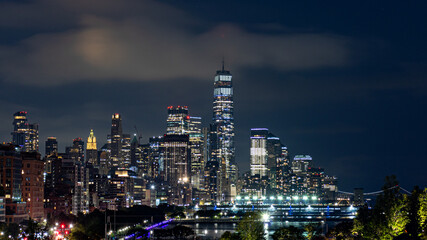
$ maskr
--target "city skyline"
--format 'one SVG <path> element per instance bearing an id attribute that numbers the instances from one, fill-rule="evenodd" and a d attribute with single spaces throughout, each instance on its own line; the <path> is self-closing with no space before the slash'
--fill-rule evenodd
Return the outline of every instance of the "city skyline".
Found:
<path id="1" fill-rule="evenodd" d="M 276 134 L 289 149 L 291 155 L 309 154 L 317 164 L 339 178 L 340 189 L 350 190 L 354 187 L 364 187 L 367 191 L 381 188 L 385 175 L 396 174 L 403 186 L 425 185 L 426 149 L 426 86 L 425 81 L 426 48 L 423 43 L 427 36 L 423 27 L 422 4 L 390 2 L 386 5 L 373 3 L 357 6 L 343 3 L 339 5 L 348 16 L 343 16 L 338 10 L 316 11 L 317 4 L 308 5 L 301 14 L 294 13 L 303 6 L 297 3 L 278 3 L 257 7 L 258 13 L 253 10 L 255 3 L 249 3 L 236 12 L 237 3 L 231 3 L 227 10 L 205 2 L 199 10 L 189 3 L 149 2 L 137 3 L 130 1 L 120 6 L 125 9 L 134 7 L 137 11 L 130 11 L 128 18 L 112 10 L 107 3 L 103 9 L 80 8 L 67 2 L 57 7 L 63 16 L 43 16 L 35 11 L 30 12 L 37 25 L 13 16 L 15 3 L 2 3 L 2 17 L 11 19 L 3 22 L 1 46 L 0 63 L 0 83 L 2 87 L 0 102 L 0 142 L 7 142 L 11 140 L 12 116 L 16 111 L 27 111 L 29 123 L 39 123 L 40 149 L 44 152 L 44 141 L 51 136 L 57 137 L 60 153 L 76 138 L 86 139 L 93 128 L 99 147 L 105 142 L 111 128 L 110 115 L 119 112 L 123 119 L 123 132 L 133 133 L 136 125 L 143 136 L 143 142 L 148 142 L 148 137 L 165 134 L 166 106 L 188 106 L 192 115 L 202 117 L 204 127 L 211 122 L 212 94 L 212 77 L 221 66 L 221 57 L 225 58 L 226 68 L 232 72 L 235 90 L 236 160 L 243 172 L 249 170 L 250 128 L 266 127 Z M 70 55 L 47 55 L 46 44 L 57 50 L 72 43 L 63 42 L 67 37 L 81 49 L 91 49 L 82 64 L 65 70 L 52 62 L 39 59 L 57 59 L 58 63 L 74 65 L 75 61 Z M 154 59 L 129 55 L 129 49 L 104 49 L 110 45 L 135 47 L 137 54 L 144 50 L 133 42 L 155 42 L 164 37 L 166 33 L 174 34 L 177 43 L 164 50 L 156 46 L 146 55 L 159 57 Z M 144 5 L 160 16 L 170 15 L 178 20 L 175 24 L 161 21 L 150 14 L 138 20 Z M 146 39 L 137 34 L 136 40 L 128 33 L 139 28 L 152 33 L 153 39 Z M 106 54 L 110 54 L 124 65 L 102 61 Z M 195 42 L 202 55 L 195 54 L 187 42 Z M 68 7 L 83 13 L 75 18 L 69 15 Z M 100 35 L 113 42 L 95 44 Z M 43 10 L 43 2 L 35 2 L 28 5 Z M 34 53 L 32 61 L 24 47 L 31 47 Z M 124 43 L 118 40 L 115 32 L 122 33 Z M 319 19 L 341 19 L 333 22 Z M 145 23 L 149 20 L 154 20 L 149 27 Z M 80 33 L 74 36 L 72 29 Z M 20 58 L 27 60 L 18 64 Z M 357 11 L 348 11 L 353 6 Z M 165 61 L 170 54 L 172 60 Z M 326 50 L 321 52 L 317 45 Z"/>

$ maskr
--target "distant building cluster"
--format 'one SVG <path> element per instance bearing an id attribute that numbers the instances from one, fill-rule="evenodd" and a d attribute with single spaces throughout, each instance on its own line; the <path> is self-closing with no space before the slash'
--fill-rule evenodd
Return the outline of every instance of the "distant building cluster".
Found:
<path id="1" fill-rule="evenodd" d="M 337 178 L 325 174 L 322 168 L 315 167 L 309 155 L 297 155 L 291 160 L 287 147 L 281 143 L 280 139 L 266 128 L 251 128 L 250 147 L 250 171 L 239 176 L 239 170 L 235 161 L 234 124 L 234 111 L 232 74 L 223 68 L 217 72 L 214 79 L 213 116 L 209 125 L 204 127 L 201 118 L 190 115 L 188 106 L 167 106 L 166 131 L 164 135 L 149 138 L 148 143 L 143 143 L 136 127 L 136 134 L 132 135 L 123 132 L 122 117 L 118 112 L 111 115 L 111 130 L 104 145 L 100 146 L 92 129 L 86 141 L 78 136 L 62 153 L 58 148 L 58 143 L 55 137 L 49 137 L 45 143 L 45 155 L 42 159 L 39 151 L 38 124 L 28 124 L 27 112 L 18 112 L 14 114 L 12 140 L 10 144 L 0 145 L 0 182 L 1 186 L 0 211 L 0 221 L 17 222 L 30 218 L 39 220 L 65 214 L 89 213 L 94 209 L 115 209 L 140 205 L 155 206 L 164 203 L 178 205 L 206 205 L 229 204 L 246 197 L 262 199 L 266 196 L 281 196 L 281 198 L 309 197 L 321 201 L 335 200 Z"/>
<path id="2" fill-rule="evenodd" d="M 329 176 L 324 173 L 324 169 L 316 167 L 313 164 L 311 155 L 295 155 L 291 162 L 287 147 L 282 144 L 279 138 L 272 133 L 266 128 L 251 128 L 250 145 L 250 172 L 245 173 L 240 179 L 238 186 L 238 191 L 241 195 L 253 197 L 260 199 L 267 196 L 296 197 L 300 198 L 309 197 L 324 201 L 332 201 L 336 199 L 337 185 L 337 181 L 336 177 Z"/>

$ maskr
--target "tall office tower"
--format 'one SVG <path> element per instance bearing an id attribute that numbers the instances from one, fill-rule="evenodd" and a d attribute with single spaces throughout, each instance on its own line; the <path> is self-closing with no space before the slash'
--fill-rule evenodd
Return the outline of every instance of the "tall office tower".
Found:
<path id="1" fill-rule="evenodd" d="M 56 155 L 58 152 L 58 143 L 56 139 L 56 137 L 48 137 L 47 141 L 45 141 L 45 156 L 47 157 L 53 154 Z"/>
<path id="2" fill-rule="evenodd" d="M 251 164 L 250 169 L 251 167 L 251 176 L 258 176 L 260 179 L 268 177 L 268 158 L 267 145 L 268 129 L 264 128 L 252 128 L 251 131 L 251 138 L 250 136 L 251 143 L 250 154 Z"/>
<path id="3" fill-rule="evenodd" d="M 156 179 L 160 177 L 161 179 L 163 175 L 160 174 L 164 172 L 163 150 L 164 148 L 164 139 L 162 136 L 156 137 L 152 136 L 154 137 L 149 138 L 150 153 L 149 157 L 150 161 L 151 174 L 151 178 Z"/>
<path id="4" fill-rule="evenodd" d="M 92 129 L 91 130 L 89 136 L 87 140 L 86 151 L 86 162 L 88 162 L 92 164 L 94 166 L 98 166 L 98 152 L 97 147 L 96 138 Z"/>
<path id="5" fill-rule="evenodd" d="M 210 159 L 210 132 L 208 127 L 204 127 L 202 128 L 203 142 L 203 157 L 205 165 L 205 167 L 207 163 Z"/>
<path id="6" fill-rule="evenodd" d="M 140 172 L 142 173 L 141 176 L 146 179 L 152 179 L 153 177 L 153 171 L 157 168 L 153 165 L 157 165 L 156 164 L 152 162 L 151 155 L 151 149 L 150 144 L 142 144 L 140 145 L 141 153 L 141 157 L 139 162 L 137 162 L 137 167 L 138 165 L 141 170 Z"/>
<path id="7" fill-rule="evenodd" d="M 233 105 L 233 97 L 232 76 L 230 72 L 224 69 L 224 62 L 222 65 L 222 70 L 217 71 L 214 80 L 213 119 L 211 129 L 215 133 L 211 133 L 211 137 L 215 137 L 216 139 L 211 138 L 211 160 L 218 162 L 219 169 L 218 170 L 218 192 L 217 201 L 230 200 L 230 180 L 237 179 L 237 176 L 231 176 L 236 173 L 234 172 L 231 166 L 235 164 L 234 157 L 235 150 L 234 145 L 234 128 Z"/>
<path id="8" fill-rule="evenodd" d="M 39 137 L 38 128 L 38 124 L 28 124 L 27 117 L 27 112 L 23 111 L 14 113 L 14 119 L 13 123 L 14 127 L 14 131 L 12 133 L 12 143 L 21 147 L 23 151 L 39 151 L 39 142 L 38 135 Z"/>
<path id="9" fill-rule="evenodd" d="M 207 192 L 208 197 L 208 201 L 215 202 L 218 198 L 218 183 L 217 178 L 219 171 L 219 166 L 218 162 L 214 161 L 207 161 L 205 169 L 205 180 L 204 178 L 205 184 L 205 188 Z"/>
<path id="10" fill-rule="evenodd" d="M 134 137 L 131 142 L 131 166 L 135 166 L 137 169 L 138 175 L 139 177 L 147 179 L 147 178 L 151 178 L 152 174 L 151 171 L 152 167 L 150 163 L 150 145 L 148 144 L 140 144 L 135 133 Z"/>
<path id="11" fill-rule="evenodd" d="M 85 159 L 84 154 L 84 140 L 83 142 L 82 138 L 78 137 L 73 140 L 73 146 L 69 147 L 66 147 L 66 154 L 67 154 L 76 162 L 84 162 Z"/>
<path id="12" fill-rule="evenodd" d="M 167 129 L 167 134 L 186 134 L 187 131 L 189 127 L 190 116 L 188 114 L 188 107 L 186 106 L 179 106 L 175 107 L 173 106 L 169 106 L 168 108 Z"/>
<path id="13" fill-rule="evenodd" d="M 280 139 L 270 132 L 269 133 L 267 139 L 267 159 L 268 177 L 270 185 L 273 189 L 277 188 L 277 163 L 282 154 L 282 148 L 283 146 L 280 140 Z"/>
<path id="14" fill-rule="evenodd" d="M 110 149 L 108 142 L 107 144 L 104 144 L 98 152 L 99 160 L 99 174 L 102 176 L 106 176 L 111 166 Z"/>
<path id="15" fill-rule="evenodd" d="M 289 158 L 289 154 L 288 150 L 286 146 L 282 146 L 281 149 L 281 156 L 277 159 L 276 172 L 276 178 L 277 188 L 279 191 L 279 193 L 284 194 L 289 192 L 290 183 L 289 185 L 289 183 L 291 171 L 291 167 Z"/>
<path id="16" fill-rule="evenodd" d="M 21 156 L 18 149 L 14 145 L 6 144 L 7 145 L 0 144 L 0 185 L 4 192 L 4 197 L 6 204 L 6 208 L 14 211 L 6 211 L 6 223 L 20 223 L 23 221 L 28 219 L 28 216 L 25 210 L 27 204 L 21 200 L 22 196 L 22 161 Z"/>
<path id="17" fill-rule="evenodd" d="M 112 123 L 111 132 L 110 139 L 111 137 L 110 152 L 111 150 L 110 155 L 111 159 L 112 167 L 117 167 L 121 164 L 122 158 L 122 134 L 123 136 L 122 127 L 122 120 L 120 114 L 116 113 L 112 115 Z"/>
<path id="18" fill-rule="evenodd" d="M 204 188 L 203 185 L 204 174 L 205 164 L 203 152 L 204 146 L 204 138 L 201 127 L 201 117 L 188 117 L 190 118 L 188 131 L 187 132 L 189 136 L 189 143 L 191 163 L 191 182 L 193 187 L 199 189 Z"/>
<path id="19" fill-rule="evenodd" d="M 166 134 L 164 137 L 164 179 L 168 184 L 170 188 L 169 190 L 168 199 L 169 204 L 182 205 L 191 203 L 190 164 L 189 138 L 188 135 Z"/>
<path id="20" fill-rule="evenodd" d="M 27 205 L 26 210 L 30 218 L 40 222 L 44 217 L 44 180 L 43 176 L 44 170 L 44 163 L 41 159 L 39 153 L 35 152 L 21 152 L 22 164 L 22 197 L 26 204 Z"/>
<path id="21" fill-rule="evenodd" d="M 131 141 L 130 134 L 122 134 L 122 142 L 121 147 L 122 145 L 121 152 L 121 156 L 122 160 L 120 164 L 120 167 L 129 168 L 131 167 Z"/>
<path id="22" fill-rule="evenodd" d="M 134 136 L 130 144 L 131 146 L 130 151 L 131 161 L 131 165 L 134 166 L 138 166 L 137 163 L 141 158 L 141 150 L 139 141 L 136 134 L 134 134 Z"/>

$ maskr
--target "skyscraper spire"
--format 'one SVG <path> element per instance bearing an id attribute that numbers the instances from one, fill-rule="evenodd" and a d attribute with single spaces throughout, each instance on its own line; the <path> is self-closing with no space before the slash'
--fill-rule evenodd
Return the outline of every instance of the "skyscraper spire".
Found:
<path id="1" fill-rule="evenodd" d="M 223 73 L 225 68 L 224 67 L 225 64 L 224 63 L 224 55 L 222 58 L 222 69 Z"/>
<path id="2" fill-rule="evenodd" d="M 91 129 L 89 136 L 87 140 L 87 145 L 86 149 L 95 150 L 97 150 L 96 139 L 95 135 L 94 134 L 93 129 Z"/>

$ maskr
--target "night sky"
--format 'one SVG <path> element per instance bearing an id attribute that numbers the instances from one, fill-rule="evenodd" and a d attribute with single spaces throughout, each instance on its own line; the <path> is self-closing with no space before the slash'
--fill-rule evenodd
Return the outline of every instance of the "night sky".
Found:
<path id="1" fill-rule="evenodd" d="M 249 169 L 249 145 L 250 127 L 268 127 L 288 148 L 291 154 L 311 154 L 315 165 L 325 168 L 326 173 L 338 176 L 340 190 L 351 191 L 355 187 L 363 187 L 368 191 L 379 190 L 385 176 L 395 174 L 404 188 L 411 189 L 414 185 L 427 186 L 427 26 L 427 1 L 216 1 L 68 0 L 43 0 L 39 1 L 0 1 L 0 141 L 11 141 L 12 113 L 22 110 L 28 111 L 28 121 L 40 123 L 40 149 L 44 153 L 44 142 L 48 136 L 57 136 L 61 152 L 77 137 L 86 138 L 93 127 L 100 148 L 110 130 L 112 113 L 122 113 L 124 132 L 135 133 L 134 126 L 142 133 L 144 143 L 151 136 L 164 134 L 166 129 L 167 105 L 187 105 L 192 116 L 201 116 L 206 127 L 212 118 L 213 78 L 224 56 L 226 68 L 233 74 L 235 99 L 236 157 L 241 173 Z"/>

